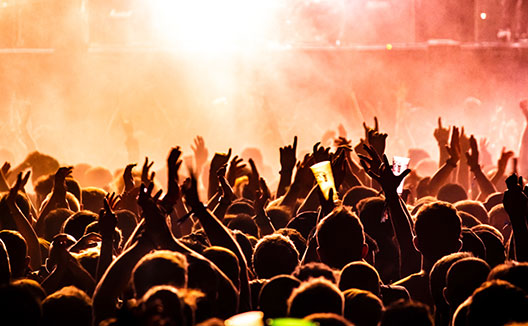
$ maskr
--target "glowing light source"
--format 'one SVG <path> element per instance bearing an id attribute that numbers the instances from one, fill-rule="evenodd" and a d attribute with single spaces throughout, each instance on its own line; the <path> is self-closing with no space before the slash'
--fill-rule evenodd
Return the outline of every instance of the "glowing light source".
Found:
<path id="1" fill-rule="evenodd" d="M 388 43 L 390 44 L 386 44 L 386 49 L 388 50 L 392 50 L 393 48 L 392 44 Z"/>
<path id="2" fill-rule="evenodd" d="M 480 17 L 483 21 L 484 20 L 487 18 L 487 13 L 483 12 L 481 14 L 480 12 Z"/>
<path id="3" fill-rule="evenodd" d="M 161 41 L 173 45 L 177 45 L 196 50 L 224 50 L 231 47 L 241 45 L 254 44 L 262 39 L 267 29 L 271 28 L 272 11 L 276 0 L 269 1 L 247 0 L 191 0 L 148 0 L 151 7 L 155 31 Z"/>

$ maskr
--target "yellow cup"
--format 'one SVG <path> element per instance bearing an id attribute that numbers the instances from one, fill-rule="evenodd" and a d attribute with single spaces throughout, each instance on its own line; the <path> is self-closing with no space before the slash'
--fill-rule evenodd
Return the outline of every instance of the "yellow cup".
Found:
<path id="1" fill-rule="evenodd" d="M 333 199 L 335 202 L 338 198 L 336 190 L 330 161 L 325 161 L 315 164 L 310 167 L 321 190 L 326 200 L 328 200 L 329 196 L 330 189 L 334 190 L 333 191 Z"/>

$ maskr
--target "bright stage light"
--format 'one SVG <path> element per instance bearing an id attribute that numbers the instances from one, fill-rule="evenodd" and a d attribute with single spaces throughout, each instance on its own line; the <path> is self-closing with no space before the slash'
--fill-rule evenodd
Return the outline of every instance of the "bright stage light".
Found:
<path id="1" fill-rule="evenodd" d="M 191 50 L 221 51 L 240 46 L 244 47 L 264 41 L 265 35 L 271 27 L 273 14 L 274 1 L 245 0 L 149 0 L 152 12 L 152 18 L 156 34 L 160 41 L 167 44 L 178 46 Z"/>
<path id="2" fill-rule="evenodd" d="M 481 13 L 480 14 L 480 18 L 483 20 L 487 19 L 487 13 L 483 12 Z"/>

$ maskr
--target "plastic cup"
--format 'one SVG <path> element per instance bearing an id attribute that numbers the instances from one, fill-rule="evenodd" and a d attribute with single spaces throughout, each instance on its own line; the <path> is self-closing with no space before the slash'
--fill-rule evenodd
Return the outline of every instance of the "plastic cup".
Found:
<path id="1" fill-rule="evenodd" d="M 236 315 L 224 321 L 225 326 L 264 326 L 263 318 L 264 316 L 263 312 L 259 311 L 251 311 L 240 314 Z"/>
<path id="2" fill-rule="evenodd" d="M 392 169 L 393 173 L 397 176 L 404 172 L 408 167 L 409 166 L 410 158 L 404 157 L 394 156 L 393 159 L 393 164 Z M 403 179 L 397 189 L 398 194 L 402 195 L 403 189 L 403 183 L 404 185 Z"/>
<path id="3" fill-rule="evenodd" d="M 310 167 L 321 190 L 324 196 L 328 201 L 330 189 L 334 190 L 333 191 L 333 200 L 336 201 L 338 197 L 335 185 L 330 161 L 325 161 L 315 164 Z"/>

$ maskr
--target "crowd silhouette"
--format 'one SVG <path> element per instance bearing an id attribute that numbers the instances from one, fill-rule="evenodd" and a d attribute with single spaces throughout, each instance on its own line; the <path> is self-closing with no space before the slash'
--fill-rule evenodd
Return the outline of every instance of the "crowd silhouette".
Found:
<path id="1" fill-rule="evenodd" d="M 184 171 L 182 149 L 178 145 L 169 151 L 163 175 L 155 175 L 152 162 L 146 157 L 140 172 L 134 162 L 116 171 L 84 164 L 68 167 L 49 155 L 34 151 L 15 167 L 6 161 L 0 171 L 0 325 L 243 325 L 232 317 L 255 310 L 263 313 L 246 325 L 288 325 L 425 326 L 528 325 L 528 190 L 521 176 L 528 176 L 528 123 L 523 133 L 518 158 L 504 147 L 496 164 L 485 158 L 485 144 L 465 132 L 463 126 L 444 126 L 439 117 L 437 129 L 431 131 L 441 154 L 432 174 L 423 176 L 411 168 L 396 174 L 386 154 L 387 137 L 376 120 L 373 128 L 364 123 L 365 136 L 357 142 L 346 138 L 341 130 L 329 148 L 317 142 L 310 152 L 299 158 L 296 136 L 292 143 L 280 148 L 280 172 L 274 176 L 262 162 L 262 155 L 255 147 L 248 152 L 254 157 L 246 161 L 230 150 L 210 156 L 205 140 L 197 135 L 192 146 L 193 171 Z M 324 193 L 309 167 L 324 161 L 330 162 L 336 192 Z M 423 149 L 408 149 L 412 168 L 431 159 Z M 135 157 L 139 149 L 133 134 L 126 139 Z M 528 121 L 528 101 L 520 102 L 521 111 Z M 397 190 L 403 181 L 403 193 Z"/>

